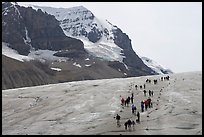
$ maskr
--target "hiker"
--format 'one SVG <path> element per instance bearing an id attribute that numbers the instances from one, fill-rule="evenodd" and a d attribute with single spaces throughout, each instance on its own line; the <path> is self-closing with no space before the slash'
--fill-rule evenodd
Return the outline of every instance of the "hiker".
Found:
<path id="1" fill-rule="evenodd" d="M 133 99 L 134 99 L 132 95 L 131 97 L 131 102 L 133 105 Z"/>
<path id="2" fill-rule="evenodd" d="M 136 111 L 136 107 L 133 103 L 131 109 L 132 107 L 132 113 L 133 115 Z"/>
<path id="3" fill-rule="evenodd" d="M 135 122 L 136 121 L 132 120 L 133 130 L 135 130 Z"/>
<path id="4" fill-rule="evenodd" d="M 131 96 L 132 97 L 134 97 L 134 93 L 132 91 Z"/>
<path id="5" fill-rule="evenodd" d="M 146 100 L 144 101 L 145 107 L 146 112 L 147 110 L 148 104 L 148 100 Z"/>
<path id="6" fill-rule="evenodd" d="M 130 101 L 130 96 L 128 96 L 126 100 L 127 100 L 127 107 L 129 105 Z"/>
<path id="7" fill-rule="evenodd" d="M 149 90 L 149 96 L 151 96 L 151 90 Z"/>
<path id="8" fill-rule="evenodd" d="M 128 106 L 130 102 L 130 97 L 128 96 L 125 101 L 125 106 Z"/>
<path id="9" fill-rule="evenodd" d="M 125 101 L 123 97 L 121 99 L 121 105 L 124 106 Z"/>
<path id="10" fill-rule="evenodd" d="M 127 129 L 128 121 L 127 123 L 127 120 L 124 124 L 125 128 L 126 131 Z"/>
<path id="11" fill-rule="evenodd" d="M 151 107 L 151 99 L 150 96 L 147 100 L 149 108 Z"/>
<path id="12" fill-rule="evenodd" d="M 128 129 L 131 130 L 131 126 L 132 122 L 130 119 L 127 121 Z"/>
<path id="13" fill-rule="evenodd" d="M 139 118 L 135 121 L 139 123 L 140 121 L 140 114 L 138 110 L 137 114 L 137 118 Z"/>
<path id="14" fill-rule="evenodd" d="M 143 86 L 144 86 L 144 90 L 146 86 L 145 87 L 145 83 Z"/>
<path id="15" fill-rule="evenodd" d="M 137 85 L 135 85 L 136 91 L 137 89 Z"/>
<path id="16" fill-rule="evenodd" d="M 120 126 L 120 117 L 117 113 L 116 117 L 113 118 L 116 118 L 117 124 L 117 126 Z"/>
<path id="17" fill-rule="evenodd" d="M 146 90 L 142 91 L 144 92 L 144 96 L 146 96 Z"/>
<path id="18" fill-rule="evenodd" d="M 154 84 L 157 84 L 157 80 L 156 79 L 152 81 L 154 81 Z"/>
<path id="19" fill-rule="evenodd" d="M 144 112 L 144 103 L 145 102 L 141 101 L 141 112 Z"/>
<path id="20" fill-rule="evenodd" d="M 151 96 L 152 96 L 152 98 L 154 93 L 152 89 Z"/>
<path id="21" fill-rule="evenodd" d="M 140 85 L 140 89 L 142 89 L 142 85 Z"/>

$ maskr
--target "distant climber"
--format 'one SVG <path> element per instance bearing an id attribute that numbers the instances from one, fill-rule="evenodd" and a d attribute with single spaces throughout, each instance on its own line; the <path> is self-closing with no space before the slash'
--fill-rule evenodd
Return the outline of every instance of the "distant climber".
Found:
<path id="1" fill-rule="evenodd" d="M 140 114 L 138 110 L 137 114 L 137 118 L 136 122 L 138 122 L 139 124 L 140 120 Z"/>
<path id="2" fill-rule="evenodd" d="M 137 89 L 137 85 L 135 85 L 136 91 Z"/>
<path id="3" fill-rule="evenodd" d="M 130 97 L 131 100 L 132 105 L 133 103 L 133 99 L 134 99 L 132 95 L 131 98 Z"/>
<path id="4" fill-rule="evenodd" d="M 148 91 L 144 90 L 143 93 L 144 91 L 144 96 L 146 96 L 146 92 Z"/>
<path id="5" fill-rule="evenodd" d="M 141 112 L 144 112 L 144 103 L 145 102 L 141 101 Z"/>
<path id="6" fill-rule="evenodd" d="M 120 118 L 121 118 L 118 114 L 113 118 L 116 118 L 116 122 L 118 127 L 122 126 L 120 124 Z"/>
<path id="7" fill-rule="evenodd" d="M 136 113 L 136 109 L 137 109 L 135 105 L 133 103 L 131 108 L 132 110 L 132 114 Z"/>
<path id="8" fill-rule="evenodd" d="M 124 106 L 125 101 L 123 97 L 121 99 L 121 105 Z"/>

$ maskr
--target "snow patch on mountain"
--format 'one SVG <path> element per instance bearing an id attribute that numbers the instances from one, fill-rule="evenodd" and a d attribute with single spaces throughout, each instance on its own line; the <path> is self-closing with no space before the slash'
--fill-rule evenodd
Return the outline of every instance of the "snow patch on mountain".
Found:
<path id="1" fill-rule="evenodd" d="M 22 62 L 27 61 L 34 60 L 34 58 L 30 56 L 28 56 L 20 55 L 16 50 L 9 48 L 9 43 L 2 42 L 2 55 L 4 55 L 10 58 L 13 58 L 14 59 Z"/>
<path id="2" fill-rule="evenodd" d="M 50 68 L 51 69 L 57 71 L 61 71 L 63 69 L 57 68 L 52 68 L 54 67 Z"/>
<path id="3" fill-rule="evenodd" d="M 159 74 L 172 74 L 173 72 L 171 70 L 164 67 L 151 59 L 150 59 L 146 57 L 140 57 L 144 63 L 146 65 L 152 69 L 154 71 Z"/>
<path id="4" fill-rule="evenodd" d="M 54 54 L 58 51 L 44 50 L 31 50 L 29 54 L 27 55 L 29 56 L 20 55 L 16 50 L 12 49 L 9 47 L 9 43 L 2 42 L 2 54 L 6 56 L 22 62 L 26 61 L 37 60 L 42 61 L 40 62 L 45 62 L 46 60 L 53 61 L 65 62 L 68 58 L 63 57 L 59 57 L 52 55 Z"/>
<path id="5" fill-rule="evenodd" d="M 77 67 L 81 68 L 81 65 L 76 63 L 75 61 L 73 64 L 73 65 Z"/>
<path id="6" fill-rule="evenodd" d="M 58 51 L 44 50 L 34 50 L 32 51 L 28 54 L 28 57 L 32 57 L 33 58 L 42 61 L 40 62 L 45 62 L 46 60 L 51 61 L 66 62 L 68 58 L 64 57 L 58 57 L 53 55 Z"/>
<path id="7" fill-rule="evenodd" d="M 125 58 L 121 52 L 122 49 L 114 44 L 115 43 L 101 41 L 96 43 L 93 43 L 87 40 L 81 38 L 82 42 L 84 43 L 84 47 L 86 51 L 90 53 L 92 55 L 96 57 L 101 58 L 105 60 L 112 61 L 116 61 L 123 62 L 123 58 Z"/>

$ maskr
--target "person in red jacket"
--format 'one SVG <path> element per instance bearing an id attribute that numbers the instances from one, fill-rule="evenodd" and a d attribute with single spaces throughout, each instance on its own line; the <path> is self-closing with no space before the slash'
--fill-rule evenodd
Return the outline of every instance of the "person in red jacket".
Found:
<path id="1" fill-rule="evenodd" d="M 146 112 L 147 111 L 148 105 L 148 103 L 149 105 L 148 100 L 146 100 L 144 101 L 145 107 Z"/>

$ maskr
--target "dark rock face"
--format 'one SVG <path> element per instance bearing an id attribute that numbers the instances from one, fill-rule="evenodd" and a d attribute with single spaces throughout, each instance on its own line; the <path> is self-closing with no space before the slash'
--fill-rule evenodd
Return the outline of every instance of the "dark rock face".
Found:
<path id="1" fill-rule="evenodd" d="M 143 63 L 143 62 L 134 51 L 132 48 L 131 41 L 128 36 L 124 33 L 118 28 L 113 31 L 114 35 L 114 43 L 119 46 L 119 47 L 123 49 L 123 52 L 126 57 L 126 58 L 123 59 L 123 62 L 127 65 L 129 70 L 128 75 L 129 76 L 135 76 L 150 75 L 152 74 L 152 70 Z"/>
<path id="2" fill-rule="evenodd" d="M 29 53 L 30 47 L 28 44 L 25 44 L 23 39 L 25 39 L 26 38 L 25 25 L 24 23 L 19 23 L 24 21 L 23 20 L 22 15 L 21 17 L 17 8 L 16 10 L 16 6 L 18 7 L 17 5 L 15 6 L 10 3 L 6 2 L 7 3 L 2 4 L 2 41 L 9 43 L 10 43 L 11 48 L 12 48 L 18 51 L 20 53 L 18 54 L 26 55 Z"/>
<path id="3" fill-rule="evenodd" d="M 94 27 L 88 34 L 88 38 L 90 41 L 94 43 L 98 41 L 102 36 L 102 32 L 97 29 Z"/>
<path id="4" fill-rule="evenodd" d="M 39 9 L 36 11 L 34 10 L 30 7 L 27 8 L 18 6 L 19 5 L 13 5 L 8 3 L 4 3 L 3 5 L 2 3 L 2 41 L 9 43 L 13 49 L 17 50 L 20 54 L 24 55 L 28 55 L 31 47 L 31 44 L 35 49 L 62 50 L 73 49 L 78 50 L 81 52 L 85 52 L 83 45 L 83 43 L 79 40 L 65 36 L 64 32 L 63 31 L 59 25 L 59 23 L 55 18 L 54 16 L 48 14 L 43 12 Z M 31 38 L 30 39 L 29 41 L 27 37 Z"/>
<path id="5" fill-rule="evenodd" d="M 85 57 L 85 53 L 81 51 L 75 50 L 70 50 L 68 51 L 60 51 L 54 54 L 54 56 L 62 57 L 75 58 L 84 58 Z"/>

